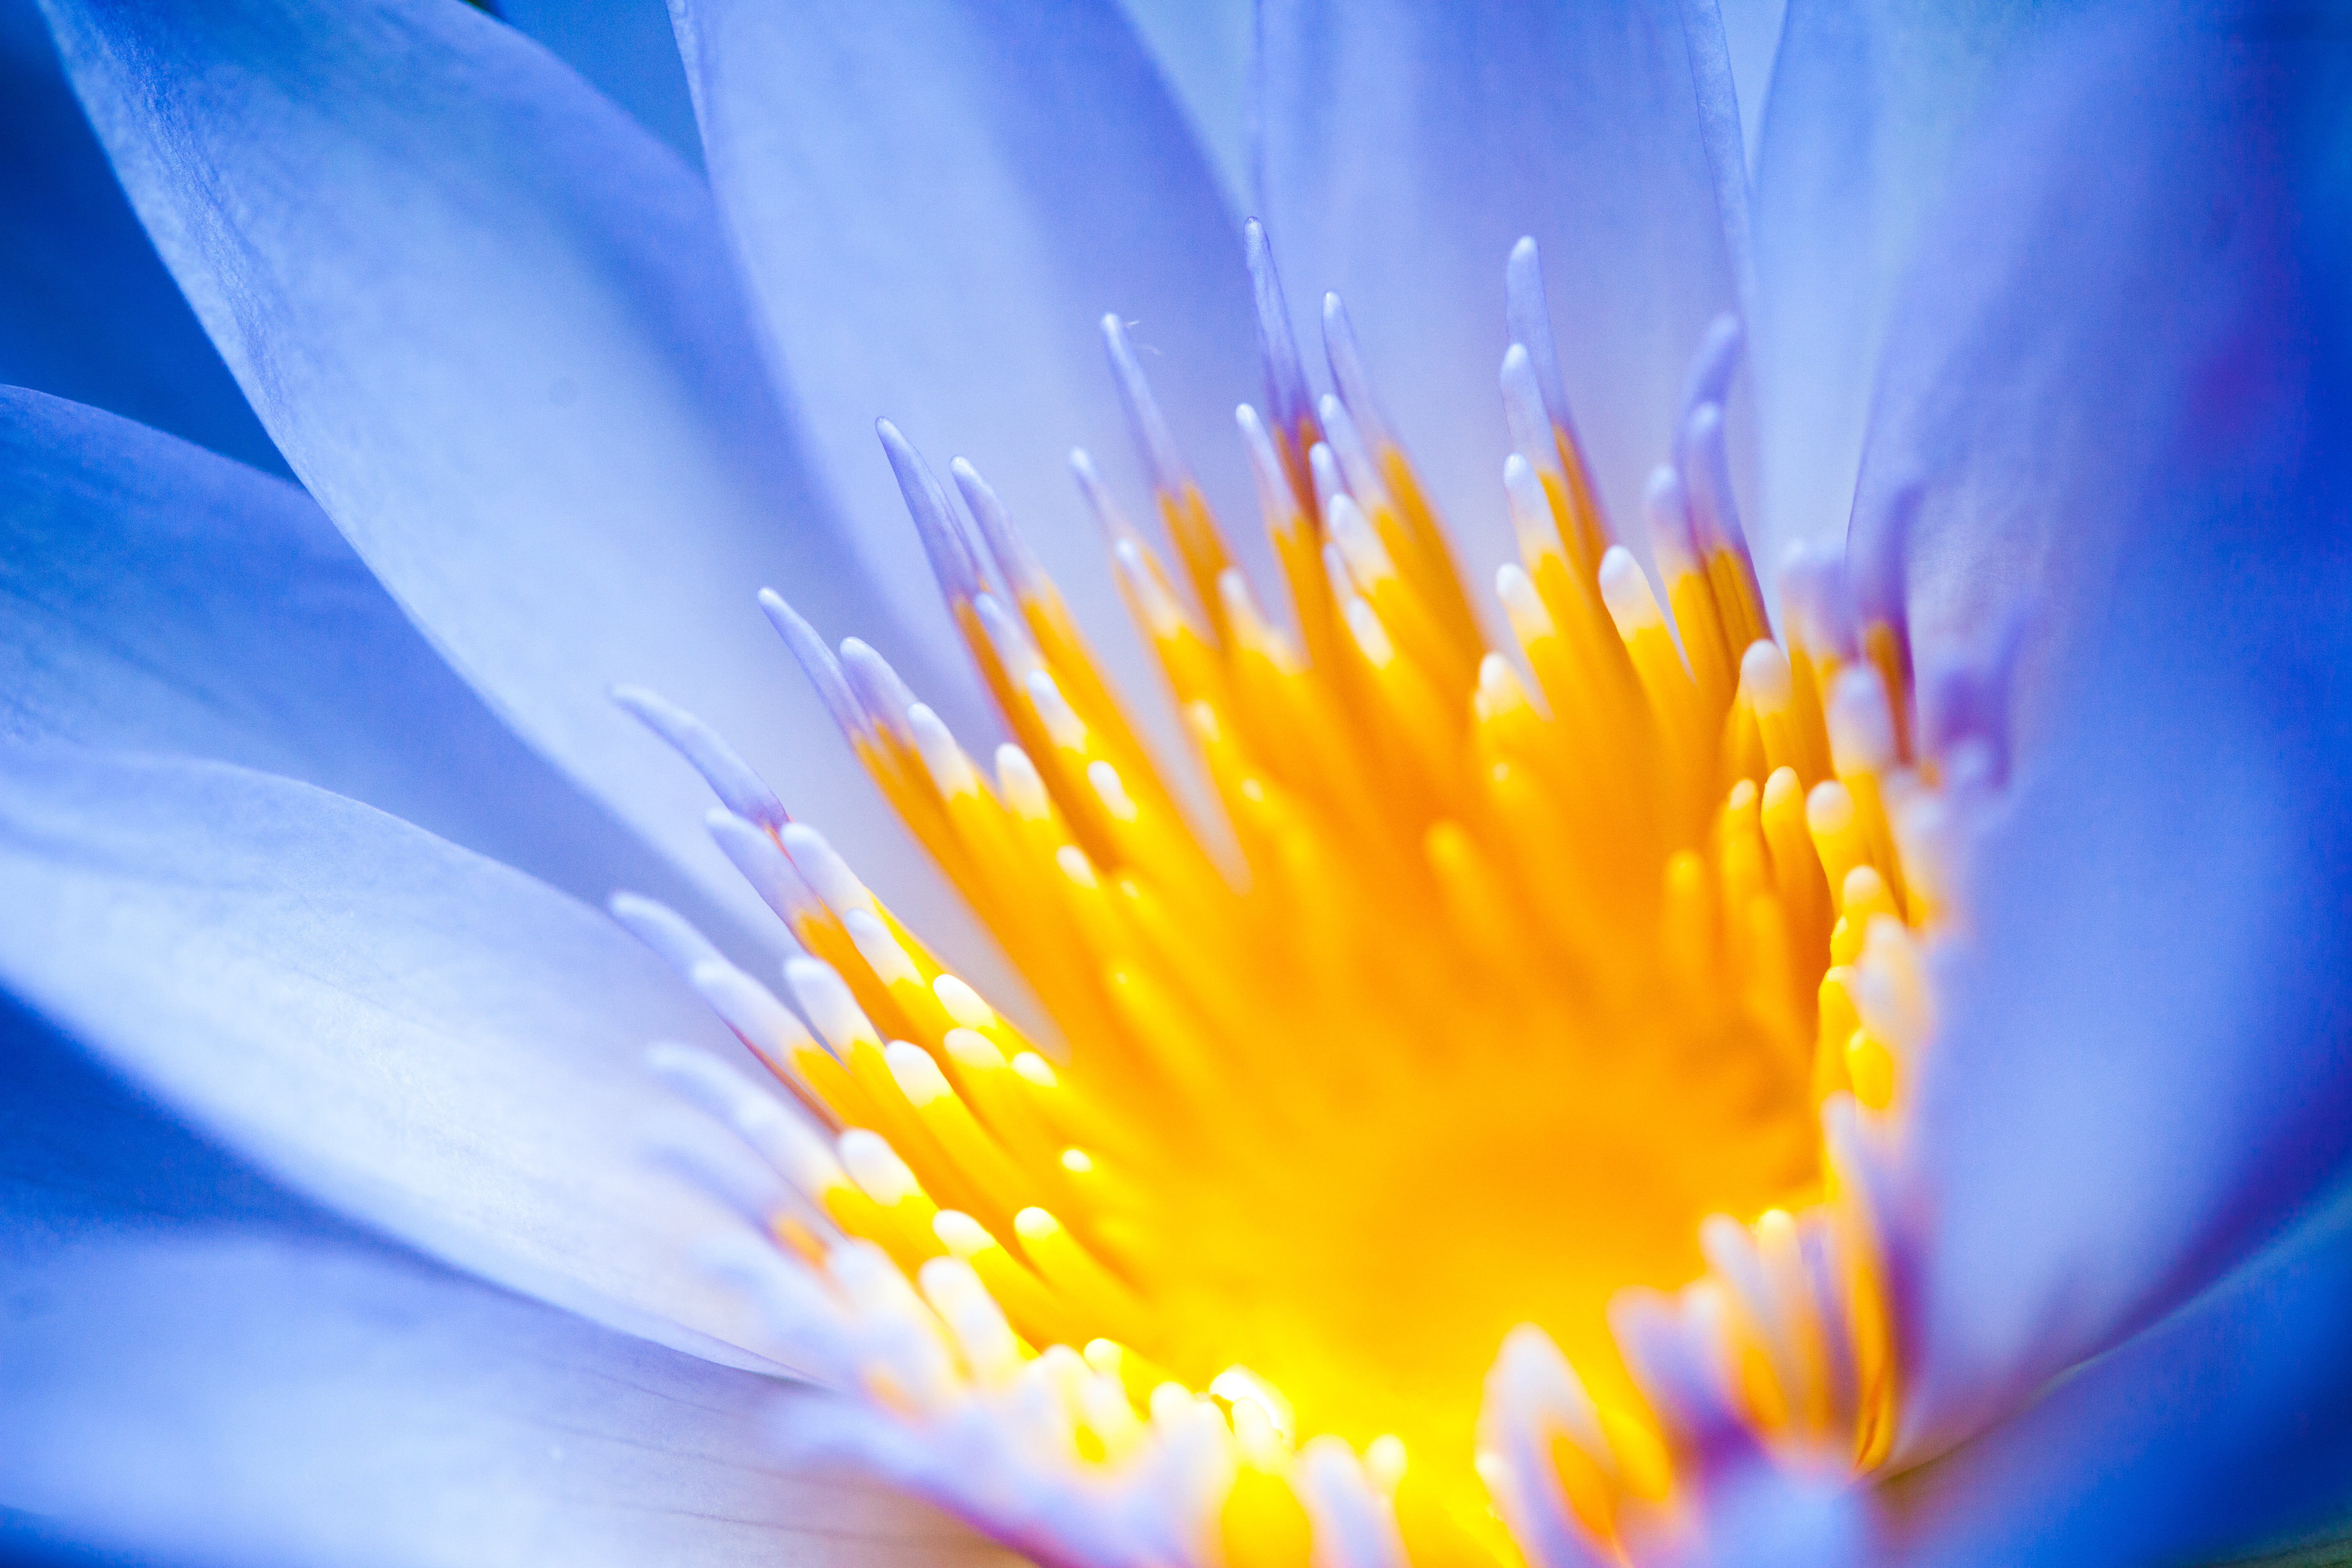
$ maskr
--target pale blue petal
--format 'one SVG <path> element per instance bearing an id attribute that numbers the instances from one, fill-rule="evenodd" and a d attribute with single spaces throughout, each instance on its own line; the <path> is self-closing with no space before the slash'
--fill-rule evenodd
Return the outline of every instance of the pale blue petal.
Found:
<path id="1" fill-rule="evenodd" d="M 1754 234 L 1759 294 L 1754 339 L 1761 451 L 1759 531 L 1772 563 L 1791 542 L 1840 542 L 1847 526 L 1874 382 L 1900 282 L 1944 194 L 1958 149 L 2000 70 L 2080 5 L 2080 0 L 1992 0 L 1962 5 L 1906 4 L 1904 0 L 1789 0 L 1757 157 Z"/>
<path id="2" fill-rule="evenodd" d="M 284 464 L 138 225 L 59 68 L 47 30 L 33 0 L 0 0 L 0 384 L 33 386 L 125 415 L 265 468 L 284 474 Z"/>
<path id="3" fill-rule="evenodd" d="M 2010 1568 L 2102 1568 L 2233 1559 L 2264 1539 L 2308 1528 L 2352 1505 L 2352 1208 L 2339 1203 L 2328 1215 L 2179 1314 L 2074 1375 L 2029 1411 L 1897 1486 L 1890 1500 L 1899 1562 L 1946 1568 L 1996 1563 Z"/>
<path id="4" fill-rule="evenodd" d="M 1249 184 L 1247 159 L 1249 93 L 1255 9 L 1251 0 L 1122 0 L 1122 6 L 1154 57 L 1217 174 L 1221 189 L 1237 211 L 1243 207 Z"/>
<path id="5" fill-rule="evenodd" d="M 1498 475 L 1510 446 L 1496 383 L 1507 341 L 1502 289 L 1506 256 L 1522 235 L 1538 240 L 1569 404 L 1616 528 L 1639 539 L 1643 487 L 1652 468 L 1671 455 L 1682 381 L 1714 317 L 1739 308 L 1745 177 L 1736 109 L 1726 92 L 1722 35 L 1710 0 L 1625 0 L 1550 6 L 1491 0 L 1458 5 L 1401 0 L 1269 0 L 1261 16 L 1258 193 L 1307 361 L 1320 374 L 1320 301 L 1326 289 L 1342 294 L 1381 398 L 1480 580 L 1513 552 Z"/>
<path id="6" fill-rule="evenodd" d="M 490 1279 L 694 1352 L 746 1361 L 736 1346 L 760 1343 L 746 1306 L 689 1261 L 698 1241 L 740 1222 L 648 1164 L 642 1152 L 650 1090 L 641 1055 L 657 1038 L 739 1049 L 687 989 L 601 913 L 383 814 L 310 786 L 218 763 L 5 745 L 0 761 L 0 985 L 196 1123 L 307 1194 Z"/>
<path id="7" fill-rule="evenodd" d="M 773 584 L 827 619 L 866 601 L 824 490 L 806 482 L 762 368 L 706 186 L 676 156 L 526 37 L 466 7 L 424 0 L 234 0 L 221 5 L 118 6 L 47 0 L 71 75 L 142 220 L 297 473 L 427 637 L 515 729 L 750 920 L 759 908 L 700 832 L 703 785 L 607 699 L 614 683 L 640 681 L 703 716 L 773 779 L 790 803 L 832 829 L 883 889 L 908 896 L 937 888 L 777 645 L 752 596 Z"/>
<path id="8" fill-rule="evenodd" d="M 1941 984 L 1943 1021 L 1919 1084 L 1911 1199 L 1934 1226 L 1916 1289 L 1917 1443 L 1960 1434 L 2209 1281 L 2337 1166 L 2352 1142 L 2352 933 L 2342 890 L 2352 882 L 2352 328 L 2341 308 L 2352 266 L 2345 167 L 2352 59 L 2259 23 L 2090 29 L 2052 59 L 1972 162 L 1896 324 L 1851 548 L 1867 581 L 1888 561 L 1909 515 L 1908 595 L 1924 658 L 1994 634 L 2014 603 L 2037 604 L 2015 801 L 1977 853 L 1966 924 Z"/>
<path id="9" fill-rule="evenodd" d="M 701 149 L 690 96 L 674 41 L 668 9 L 662 0 L 501 0 L 496 9 L 503 20 L 538 40 L 634 116 L 690 163 L 699 164 Z"/>
<path id="10" fill-rule="evenodd" d="M 421 637 L 311 500 L 297 487 L 107 414 L 22 390 L 0 389 L 0 737 L 209 758 L 285 775 L 357 799 L 594 902 L 623 886 L 682 904 L 750 955 L 782 940 L 772 921 L 738 930 L 683 877 L 504 727 Z"/>
<path id="11" fill-rule="evenodd" d="M 1789 0 L 1720 0 L 1718 5 L 1727 53 L 1736 85 L 1739 110 L 1742 143 L 1752 177 L 1760 154 L 1762 132 L 1779 48 L 1790 5 Z"/>
<path id="12" fill-rule="evenodd" d="M 1176 436 L 1215 508 L 1237 523 L 1248 555 L 1265 563 L 1232 410 L 1254 391 L 1251 315 L 1238 235 L 1204 155 L 1116 0 L 1049 7 L 972 7 L 935 0 L 894 0 L 849 7 L 742 0 L 684 0 L 679 34 L 698 97 L 711 176 L 761 305 L 769 343 L 867 559 L 909 619 L 920 615 L 944 637 L 948 625 L 873 424 L 887 415 L 942 473 L 950 456 L 966 456 L 996 489 L 1096 642 L 1142 692 L 1157 688 L 1109 580 L 1104 552 L 1065 465 L 1073 446 L 1089 448 L 1140 517 L 1149 513 L 1097 324 L 1107 311 L 1125 319 Z"/>
<path id="13" fill-rule="evenodd" d="M 0 1446 L 0 1510 L 20 1527 L 0 1534 L 0 1555 L 36 1527 L 48 1545 L 159 1562 L 260 1565 L 579 1563 L 806 1562 L 890 1568 L 995 1560 L 997 1552 L 917 1504 L 852 1479 L 796 1474 L 770 1461 L 772 1424 L 810 1395 L 762 1376 L 694 1360 L 462 1277 L 316 1209 L 182 1128 L 11 1008 L 0 1013 L 0 1398 L 9 1439 Z"/>

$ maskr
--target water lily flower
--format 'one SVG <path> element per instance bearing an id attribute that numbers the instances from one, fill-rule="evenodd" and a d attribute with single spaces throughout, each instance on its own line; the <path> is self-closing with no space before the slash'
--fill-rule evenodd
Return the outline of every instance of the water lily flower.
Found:
<path id="1" fill-rule="evenodd" d="M 1762 117 L 1709 3 L 1563 7 L 1266 5 L 1257 21 L 1255 222 L 1245 224 L 1122 12 L 677 5 L 708 182 L 531 42 L 454 3 L 42 1 L 73 89 L 152 244 L 301 488 L 81 403 L 5 392 L 8 735 L 0 753 L 0 952 L 13 1044 L 0 1503 L 58 1539 L 221 1561 L 642 1561 L 802 1551 L 990 1554 L 937 1515 L 811 1465 L 849 1459 L 1039 1561 L 1070 1564 L 2155 1562 L 2243 1548 L 2340 1507 L 2352 1419 L 2352 1229 L 2327 1194 L 2352 1139 L 2343 1031 L 2347 618 L 2352 231 L 2341 42 L 2264 7 L 2037 28 L 1791 5 Z M 162 397 L 151 417 L 226 446 L 251 439 Z"/>

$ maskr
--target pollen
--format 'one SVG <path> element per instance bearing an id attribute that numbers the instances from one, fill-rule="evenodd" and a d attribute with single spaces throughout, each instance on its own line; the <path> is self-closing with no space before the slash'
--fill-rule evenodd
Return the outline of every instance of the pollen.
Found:
<path id="1" fill-rule="evenodd" d="M 1004 739 L 971 752 L 867 646 L 828 647 L 779 598 L 762 601 L 874 780 L 1016 966 L 1052 1027 L 1035 1039 L 935 954 L 706 731 L 665 709 L 650 718 L 719 788 L 713 831 L 797 939 L 783 1001 L 637 900 L 617 911 L 684 971 L 788 1094 L 671 1051 L 657 1065 L 771 1160 L 790 1195 L 761 1216 L 778 1245 L 738 1264 L 799 1358 L 865 1413 L 844 1446 L 1050 1561 L 1263 1565 L 1517 1563 L 1569 1538 L 1601 1559 L 1686 1494 L 1709 1433 L 1732 1428 L 1802 1462 L 1865 1470 L 1886 1457 L 1902 1380 L 1866 1165 L 1933 1036 L 1922 933 L 1940 914 L 1936 770 L 1911 753 L 1911 672 L 1900 626 L 1859 624 L 1837 563 L 1799 563 L 1776 636 L 1734 505 L 1722 412 L 1740 340 L 1727 319 L 1702 344 L 1674 448 L 1646 489 L 1646 567 L 1604 511 L 1566 405 L 1532 241 L 1511 255 L 1501 401 L 1514 447 L 1496 490 L 1519 547 L 1482 608 L 1371 384 L 1339 300 L 1321 312 L 1334 395 L 1310 396 L 1263 233 L 1251 227 L 1268 411 L 1236 410 L 1279 580 L 1251 582 L 1173 440 L 1117 317 L 1101 329 L 1154 493 L 1150 531 L 1125 517 L 1085 453 L 1071 459 L 1126 601 L 1181 716 L 1189 757 L 1157 755 L 992 490 L 961 460 L 945 486 L 887 422 L 880 438 Z"/>

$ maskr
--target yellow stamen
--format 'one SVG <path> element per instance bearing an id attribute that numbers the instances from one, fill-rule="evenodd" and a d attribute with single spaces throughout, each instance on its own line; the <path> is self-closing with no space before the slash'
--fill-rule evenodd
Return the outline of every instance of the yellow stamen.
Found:
<path id="1" fill-rule="evenodd" d="M 1932 791 L 1908 766 L 1907 658 L 1874 626 L 1857 662 L 1774 642 L 1745 552 L 1667 531 L 1664 602 L 1609 528 L 1570 431 L 1505 469 L 1520 556 L 1496 581 L 1522 665 L 1485 646 L 1424 489 L 1400 450 L 1336 401 L 1281 429 L 1242 415 L 1287 605 L 1266 610 L 1199 489 L 1182 473 L 1130 357 L 1118 362 L 1150 441 L 1175 574 L 1120 516 L 1089 462 L 1075 462 L 1110 542 L 1116 574 L 1239 848 L 1205 845 L 1044 576 L 1024 560 L 950 584 L 950 607 L 1013 736 L 985 776 L 928 708 L 869 717 L 853 728 L 858 753 L 1021 970 L 1069 1052 L 1051 1061 L 794 824 L 778 835 L 823 904 L 797 916 L 793 988 L 822 1037 L 773 1063 L 839 1128 L 842 1176 L 814 1169 L 822 1213 L 912 1271 L 982 1385 L 1042 1378 L 1072 1412 L 1079 1464 L 1116 1466 L 1204 1390 L 1226 1414 L 1234 1458 L 1215 1517 L 1230 1568 L 1304 1564 L 1309 1549 L 1295 1479 L 1328 1469 L 1335 1437 L 1416 1563 L 1508 1563 L 1511 1510 L 1548 1488 L 1608 1551 L 1630 1511 L 1669 1506 L 1683 1482 L 1675 1418 L 1611 1329 L 1611 1304 L 1645 1291 L 1730 1374 L 1722 1397 L 1763 1436 L 1875 1464 L 1892 1443 L 1899 1373 L 1878 1235 L 1853 1151 L 1823 1128 L 1900 1104 L 1932 1026 L 1914 930 L 1933 900 L 1909 895 L 1895 829 Z M 994 539 L 1009 526 L 974 474 L 957 470 Z M 1526 360 L 1506 363 L 1522 415 L 1534 393 Z M 1684 505 L 1669 470 L 1653 504 Z"/>

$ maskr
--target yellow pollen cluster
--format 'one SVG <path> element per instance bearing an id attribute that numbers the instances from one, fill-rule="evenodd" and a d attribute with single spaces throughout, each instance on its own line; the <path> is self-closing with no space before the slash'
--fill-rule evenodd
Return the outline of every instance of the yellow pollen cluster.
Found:
<path id="1" fill-rule="evenodd" d="M 775 835 L 802 878 L 793 988 L 817 1034 L 750 1039 L 832 1139 L 800 1157 L 812 1209 L 779 1233 L 820 1274 L 857 1237 L 879 1246 L 946 1324 L 950 1376 L 992 1384 L 1055 1347 L 1081 1465 L 1116 1466 L 1176 1388 L 1216 1402 L 1237 1458 L 1213 1505 L 1214 1552 L 1235 1568 L 1297 1568 L 1310 1553 L 1297 1457 L 1309 1438 L 1345 1440 L 1415 1564 L 1517 1561 L 1508 1528 L 1542 1464 L 1593 1541 L 1611 1542 L 1629 1510 L 1671 1506 L 1684 1437 L 1611 1322 L 1644 1288 L 1710 1332 L 1737 1415 L 1763 1440 L 1867 1467 L 1887 1452 L 1897 1386 L 1881 1245 L 1823 1122 L 1825 1102 L 1890 1107 L 1928 1026 L 1913 930 L 1935 916 L 1934 868 L 1897 855 L 1900 807 L 1933 787 L 1910 754 L 1907 654 L 1891 627 L 1867 626 L 1848 648 L 1776 640 L 1738 534 L 1661 534 L 1664 603 L 1609 528 L 1570 429 L 1514 458 L 1505 486 L 1522 554 L 1496 584 L 1515 647 L 1490 648 L 1422 483 L 1362 396 L 1297 407 L 1277 426 L 1240 411 L 1284 589 L 1277 615 L 1235 567 L 1224 531 L 1177 460 L 1113 321 L 1106 329 L 1151 457 L 1170 558 L 1122 521 L 1081 458 L 1125 597 L 1158 660 L 1231 837 L 1204 836 L 986 487 L 961 463 L 954 499 L 884 429 L 966 645 L 1013 739 L 982 763 L 860 644 L 835 661 L 803 627 L 794 643 L 881 789 L 990 928 L 1069 1045 L 1049 1057 L 938 959 L 797 824 Z M 879 1362 L 861 1371 L 866 1396 L 917 1415 L 928 1395 Z"/>

